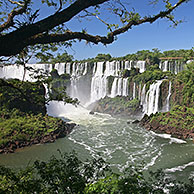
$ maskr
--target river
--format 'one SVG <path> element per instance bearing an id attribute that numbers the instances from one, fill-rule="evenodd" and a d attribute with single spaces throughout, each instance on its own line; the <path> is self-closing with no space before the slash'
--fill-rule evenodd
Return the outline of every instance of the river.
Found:
<path id="1" fill-rule="evenodd" d="M 36 159 L 43 160 L 48 160 L 53 155 L 59 156 L 58 149 L 62 152 L 68 152 L 75 150 L 81 159 L 85 159 L 95 157 L 99 154 L 108 162 L 110 163 L 113 168 L 116 168 L 120 171 L 131 164 L 140 164 L 142 162 L 145 170 L 149 169 L 154 171 L 161 168 L 167 173 L 180 179 L 185 179 L 189 177 L 194 177 L 194 145 L 191 140 L 185 141 L 170 137 L 170 135 L 164 134 L 158 134 L 148 131 L 136 124 L 128 124 L 127 122 L 132 120 L 135 118 L 115 117 L 105 114 L 96 113 L 93 115 L 89 114 L 88 110 L 80 106 L 77 108 L 70 106 L 65 106 L 61 103 L 51 102 L 48 108 L 48 112 L 50 115 L 57 116 L 67 119 L 69 119 L 77 124 L 72 133 L 64 138 L 58 139 L 55 143 L 40 145 L 36 145 L 22 149 L 17 150 L 16 152 L 12 154 L 0 155 L 0 164 L 16 168 L 21 168 L 33 163 Z"/>

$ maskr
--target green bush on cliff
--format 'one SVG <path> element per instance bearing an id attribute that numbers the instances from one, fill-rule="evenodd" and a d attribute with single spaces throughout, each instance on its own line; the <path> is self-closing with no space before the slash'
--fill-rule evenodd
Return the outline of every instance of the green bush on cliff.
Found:
<path id="1" fill-rule="evenodd" d="M 188 108 L 190 107 L 176 105 L 169 111 L 171 112 L 162 113 L 158 113 L 154 115 L 151 116 L 150 122 L 151 124 L 156 122 L 160 124 L 161 125 L 168 127 L 168 128 L 173 127 L 177 129 L 184 130 L 190 130 L 190 131 L 194 130 L 194 122 L 193 124 L 194 118 L 194 108 Z"/>
<path id="2" fill-rule="evenodd" d="M 70 131 L 68 126 L 61 119 L 52 117 L 46 115 L 45 96 L 45 90 L 42 84 L 38 82 L 30 83 L 32 82 L 25 82 L 14 79 L 6 80 L 0 79 L 0 105 L 1 103 L 0 112 L 0 153 L 13 152 L 17 147 L 22 147 L 36 143 L 53 141 L 61 135 L 63 136 Z M 65 95 L 65 100 L 70 102 L 72 99 Z M 52 136 L 48 139 L 43 141 L 43 138 L 48 135 Z M 64 99 L 64 95 L 58 96 Z M 57 134 L 53 133 L 51 132 L 56 132 Z"/>
<path id="3" fill-rule="evenodd" d="M 112 98 L 108 97 L 102 98 L 104 99 L 99 100 L 98 104 L 94 109 L 94 111 L 100 111 L 111 114 L 130 114 L 135 111 L 139 108 L 140 101 L 138 99 L 134 99 L 132 100 L 128 97 L 120 96 L 119 96 Z"/>
<path id="4" fill-rule="evenodd" d="M 160 80 L 165 78 L 168 77 L 172 76 L 173 75 L 169 72 L 163 72 L 159 69 L 155 68 L 157 69 L 149 70 L 147 70 L 140 74 L 136 75 L 133 79 L 136 83 L 146 83 L 150 81 L 151 82 L 155 81 L 156 80 Z"/>
<path id="5" fill-rule="evenodd" d="M 0 109 L 4 109 L 11 110 L 15 108 L 23 112 L 36 114 L 41 113 L 45 114 L 46 113 L 45 102 L 45 90 L 43 85 L 39 82 L 25 82 L 14 79 L 6 80 L 0 79 Z"/>
<path id="6" fill-rule="evenodd" d="M 14 109 L 10 112 L 4 109 L 4 110 L 0 111 L 0 148 L 3 148 L 9 142 L 13 142 L 18 141 L 20 142 L 31 141 L 36 138 L 40 138 L 58 129 L 64 123 L 61 119 L 48 116 L 49 115 L 42 115 L 41 113 L 36 115 L 23 113 L 16 109 Z"/>
<path id="7" fill-rule="evenodd" d="M 129 77 L 131 79 L 136 75 L 140 74 L 139 73 L 139 69 L 137 68 L 132 67 L 131 70 L 125 69 L 124 71 L 123 69 L 122 76 L 122 77 L 126 78 Z"/>
<path id="8" fill-rule="evenodd" d="M 186 69 L 178 74 L 177 76 L 177 80 L 181 83 L 183 84 L 183 91 L 182 89 L 181 94 L 183 97 L 183 104 L 189 106 L 193 106 L 194 104 L 194 62 L 189 63 L 191 64 L 187 64 Z"/>

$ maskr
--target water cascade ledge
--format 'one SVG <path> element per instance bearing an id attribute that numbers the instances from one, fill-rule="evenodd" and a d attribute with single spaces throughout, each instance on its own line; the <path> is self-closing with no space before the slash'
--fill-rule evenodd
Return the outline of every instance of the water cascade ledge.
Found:
<path id="1" fill-rule="evenodd" d="M 71 83 L 67 90 L 69 95 L 74 98 L 78 98 L 82 105 L 89 104 L 107 96 L 113 98 L 117 96 L 128 96 L 132 99 L 139 99 L 143 108 L 143 113 L 149 115 L 156 112 L 160 110 L 164 110 L 164 107 L 159 107 L 160 87 L 162 80 L 159 80 L 152 84 L 150 86 L 148 91 L 145 90 L 146 86 L 142 86 L 136 83 L 130 83 L 129 79 L 121 77 L 121 72 L 126 69 L 130 70 L 133 67 L 139 68 L 140 74 L 146 70 L 146 61 L 108 61 L 104 62 L 88 63 L 87 62 L 81 63 L 58 63 L 54 65 L 44 64 L 29 64 L 25 66 L 30 67 L 37 69 L 41 69 L 42 72 L 47 72 L 48 73 L 52 71 L 53 65 L 60 75 L 61 74 L 66 73 L 71 75 Z M 22 66 L 13 65 L 7 66 L 0 67 L 0 78 L 17 78 L 21 80 L 25 80 L 34 81 L 34 78 L 30 77 L 31 72 L 25 72 L 25 78 L 24 75 L 24 70 Z M 175 67 L 170 69 L 176 69 L 175 73 L 184 69 L 181 63 L 174 63 Z M 163 71 L 168 70 L 168 65 L 171 64 L 170 62 L 161 62 L 160 67 Z M 169 84 L 169 92 L 167 101 L 169 104 L 171 88 Z M 166 110 L 169 110 L 170 105 L 166 106 Z"/>

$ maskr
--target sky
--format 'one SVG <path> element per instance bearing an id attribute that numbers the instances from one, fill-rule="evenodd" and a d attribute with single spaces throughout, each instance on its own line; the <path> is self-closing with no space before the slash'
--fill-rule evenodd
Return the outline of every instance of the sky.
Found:
<path id="1" fill-rule="evenodd" d="M 128 54 L 134 53 L 140 50 L 150 50 L 157 47 L 161 51 L 177 49 L 191 49 L 194 45 L 194 16 L 193 12 L 194 8 L 194 0 L 191 1 L 178 7 L 174 13 L 177 19 L 185 20 L 175 28 L 169 26 L 172 24 L 165 19 L 160 19 L 152 24 L 148 23 L 134 27 L 127 32 L 118 36 L 116 41 L 109 45 L 105 46 L 101 44 L 96 45 L 92 44 L 88 44 L 84 41 L 74 43 L 72 47 L 66 50 L 69 54 L 73 55 L 74 59 L 80 60 L 94 57 L 100 53 L 109 54 L 113 57 L 119 57 L 124 56 Z M 72 21 L 67 23 L 66 26 L 73 31 L 81 31 L 82 29 L 86 29 L 88 33 L 95 35 L 106 35 L 107 31 L 106 26 L 101 22 L 98 19 L 94 18 L 89 21 L 84 19 L 80 22 L 75 17 Z M 130 0 L 127 7 L 135 9 L 141 16 L 157 14 L 160 10 L 165 10 L 161 3 L 155 6 L 148 4 L 149 0 Z M 109 15 L 106 9 L 106 7 L 102 7 L 102 15 L 99 16 L 105 20 L 105 21 L 113 23 L 117 23 L 116 17 Z M 49 12 L 49 10 L 42 12 L 42 17 L 46 16 Z M 170 1 L 173 2 L 177 2 L 174 0 Z"/>

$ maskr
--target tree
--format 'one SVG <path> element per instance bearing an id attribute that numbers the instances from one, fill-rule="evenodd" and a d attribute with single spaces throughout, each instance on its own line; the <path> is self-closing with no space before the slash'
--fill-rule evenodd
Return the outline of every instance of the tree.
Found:
<path id="1" fill-rule="evenodd" d="M 98 54 L 95 58 L 96 61 L 107 61 L 111 59 L 112 58 L 110 54 Z"/>
<path id="2" fill-rule="evenodd" d="M 70 44 L 68 41 L 79 40 L 84 40 L 96 44 L 101 43 L 105 45 L 111 43 L 116 40 L 116 36 L 126 32 L 134 26 L 137 26 L 146 23 L 152 23 L 160 18 L 167 18 L 176 25 L 177 25 L 172 12 L 183 3 L 188 2 L 188 0 L 177 0 L 176 4 L 172 5 L 169 0 L 163 0 L 165 6 L 165 10 L 158 13 L 158 14 L 150 16 L 141 16 L 132 9 L 132 11 L 128 11 L 128 6 L 121 0 L 72 0 L 74 1 L 66 0 L 42 0 L 41 3 L 40 9 L 34 8 L 33 3 L 38 3 L 34 0 L 23 0 L 19 1 L 15 0 L 1 0 L 0 5 L 0 56 L 12 56 L 18 54 L 25 48 L 29 46 L 33 46 L 39 44 L 61 44 L 66 46 Z M 66 23 L 72 20 L 76 16 L 80 18 L 94 17 L 101 21 L 105 25 L 107 26 L 108 34 L 106 35 L 94 35 L 87 33 L 87 31 L 82 29 L 79 31 L 75 32 L 65 27 Z M 107 10 L 110 10 L 112 14 L 116 15 L 120 20 L 119 24 L 109 23 L 102 19 L 100 13 L 102 12 L 103 6 L 107 6 Z M 45 4 L 49 7 L 53 7 L 52 12 L 43 19 L 39 14 L 41 10 L 45 10 Z M 153 2 L 157 2 L 160 0 L 153 0 Z"/>

